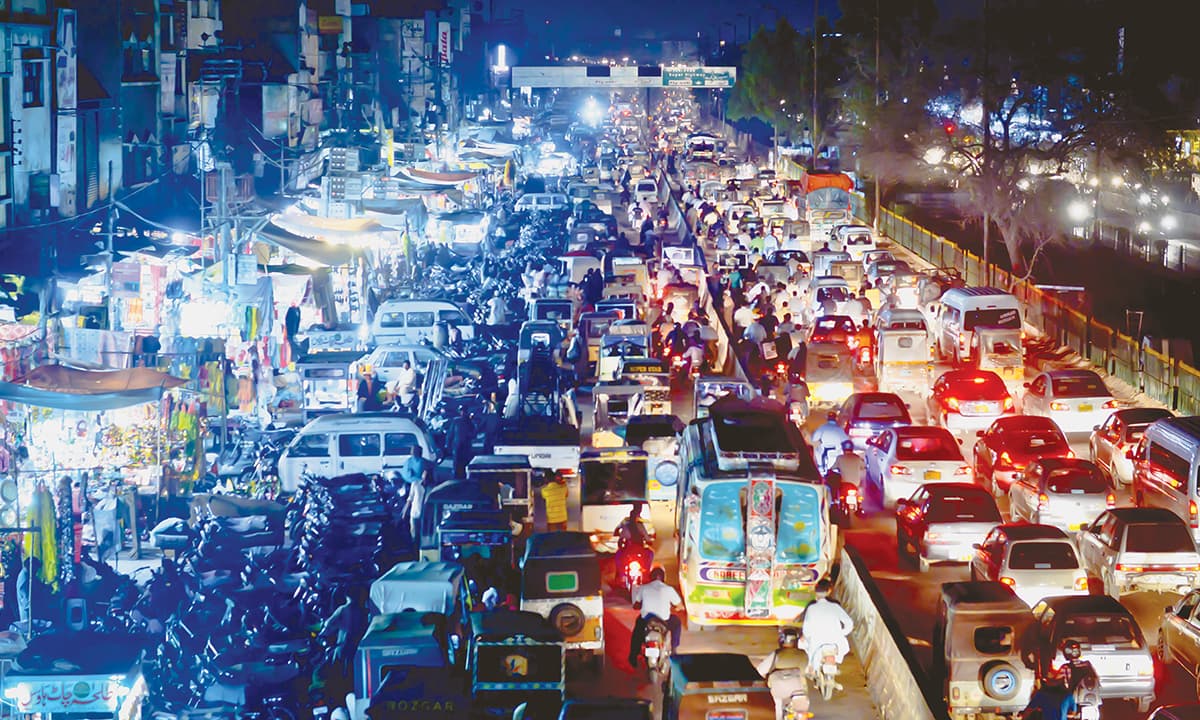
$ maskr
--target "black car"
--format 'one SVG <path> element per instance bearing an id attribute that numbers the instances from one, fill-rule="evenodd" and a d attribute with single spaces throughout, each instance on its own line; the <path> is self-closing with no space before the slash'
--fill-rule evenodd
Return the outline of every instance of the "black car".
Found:
<path id="1" fill-rule="evenodd" d="M 865 450 L 867 440 L 885 429 L 913 424 L 906 404 L 897 394 L 882 392 L 861 392 L 850 395 L 844 403 L 838 415 L 837 422 L 843 428 L 859 451 Z"/>

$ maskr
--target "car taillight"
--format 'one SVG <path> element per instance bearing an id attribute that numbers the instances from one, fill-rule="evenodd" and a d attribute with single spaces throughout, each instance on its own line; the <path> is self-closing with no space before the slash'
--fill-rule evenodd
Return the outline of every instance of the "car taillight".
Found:
<path id="1" fill-rule="evenodd" d="M 1198 528 L 1198 509 L 1195 500 L 1189 500 L 1188 510 L 1189 516 L 1189 526 L 1193 528 Z"/>
<path id="2" fill-rule="evenodd" d="M 1181 566 L 1176 569 L 1182 572 L 1200 572 L 1200 566 Z"/>
<path id="3" fill-rule="evenodd" d="M 1053 411 L 1065 411 L 1070 409 L 1069 404 L 1064 402 L 1058 401 L 1052 401 L 1050 404 L 1050 409 Z"/>
<path id="4" fill-rule="evenodd" d="M 926 532 L 925 537 L 926 541 L 935 541 L 940 539 L 940 535 L 935 532 Z"/>
<path id="5" fill-rule="evenodd" d="M 1049 497 L 1044 493 L 1040 493 L 1038 499 L 1038 510 L 1044 510 L 1048 505 Z"/>
<path id="6" fill-rule="evenodd" d="M 1005 397 L 1003 403 L 1003 407 L 1004 411 L 1009 411 L 1015 409 L 1014 401 L 1012 397 Z"/>
<path id="7" fill-rule="evenodd" d="M 1004 576 L 999 578 L 999 582 L 1006 585 L 1013 588 L 1016 584 L 1015 578 Z"/>
<path id="8" fill-rule="evenodd" d="M 971 475 L 973 471 L 970 465 L 960 465 L 955 471 L 955 476 L 967 476 Z"/>
<path id="9" fill-rule="evenodd" d="M 845 494 L 848 499 L 854 499 L 858 497 L 858 491 L 855 487 L 850 487 L 846 489 Z"/>
<path id="10" fill-rule="evenodd" d="M 970 335 L 964 332 L 959 334 L 958 339 L 959 346 L 963 349 L 967 348 L 970 339 Z"/>
<path id="11" fill-rule="evenodd" d="M 1001 466 L 1007 466 L 1011 467 L 1013 465 L 1013 461 L 1010 455 L 1007 451 L 1002 451 L 998 457 L 997 464 Z"/>
<path id="12" fill-rule="evenodd" d="M 655 640 L 646 640 L 644 644 L 644 648 L 654 649 L 658 649 L 659 643 Z"/>
<path id="13" fill-rule="evenodd" d="M 1143 566 L 1136 566 L 1117 563 L 1115 566 L 1115 570 L 1119 572 L 1140 573 L 1144 571 Z"/>
<path id="14" fill-rule="evenodd" d="M 1115 494 L 1113 492 L 1109 492 L 1106 496 L 1106 504 L 1108 508 L 1115 508 L 1116 506 Z"/>
<path id="15" fill-rule="evenodd" d="M 912 470 L 904 465 L 894 464 L 889 468 L 890 474 L 895 475 L 906 475 L 904 476 L 912 475 Z"/>
<path id="16" fill-rule="evenodd" d="M 786 370 L 788 366 L 784 363 L 778 363 L 776 366 L 776 370 L 777 374 L 783 374 Z"/>
<path id="17" fill-rule="evenodd" d="M 1088 578 L 1084 575 L 1075 576 L 1074 583 L 1074 590 L 1087 591 L 1089 588 Z"/>
<path id="18" fill-rule="evenodd" d="M 947 409 L 956 411 L 959 410 L 960 405 L 958 399 L 954 397 L 948 397 L 944 400 Z"/>
<path id="19" fill-rule="evenodd" d="M 1119 406 L 1115 399 L 1111 399 L 1103 404 L 1102 408 L 1109 409 L 1115 409 Z"/>
<path id="20" fill-rule="evenodd" d="M 1075 454 L 1072 450 L 1068 449 L 1064 457 L 1069 458 L 1074 458 Z"/>

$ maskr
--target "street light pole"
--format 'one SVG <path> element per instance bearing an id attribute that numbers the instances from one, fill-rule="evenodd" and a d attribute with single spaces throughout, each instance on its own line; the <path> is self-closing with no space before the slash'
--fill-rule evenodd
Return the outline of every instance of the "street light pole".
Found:
<path id="1" fill-rule="evenodd" d="M 984 0 L 983 29 L 984 33 L 983 52 L 983 86 L 982 101 L 983 139 L 981 173 L 985 185 L 984 190 L 988 191 L 988 179 L 990 175 L 989 155 L 991 139 L 989 95 L 990 71 L 990 41 L 989 28 L 990 0 Z M 989 287 L 991 278 L 990 251 L 990 213 L 987 201 L 984 202 L 985 210 L 983 217 L 983 245 L 984 285 Z"/>
<path id="2" fill-rule="evenodd" d="M 818 47 L 819 33 L 818 24 L 819 0 L 813 0 L 813 47 L 812 51 L 813 59 L 812 88 L 812 116 L 811 120 L 812 136 L 812 168 L 816 169 L 819 150 L 818 107 Z"/>
<path id="3" fill-rule="evenodd" d="M 875 15 L 875 63 L 874 94 L 875 106 L 878 110 L 880 103 L 880 2 L 876 0 Z M 880 207 L 881 197 L 879 173 L 877 168 L 875 173 L 874 184 L 874 213 L 873 226 L 877 232 L 879 229 Z"/>

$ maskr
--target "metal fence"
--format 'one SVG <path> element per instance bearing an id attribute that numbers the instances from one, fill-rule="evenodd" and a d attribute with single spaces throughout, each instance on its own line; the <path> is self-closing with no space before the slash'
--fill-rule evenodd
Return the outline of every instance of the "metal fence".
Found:
<path id="1" fill-rule="evenodd" d="M 1138 341 L 1070 307 L 1051 295 L 999 268 L 992 268 L 991 282 L 987 284 L 984 264 L 980 258 L 890 210 L 881 209 L 878 228 L 887 237 L 934 265 L 957 268 L 971 286 L 989 284 L 1012 291 L 1022 303 L 1026 321 L 1048 338 L 1074 350 L 1094 365 L 1145 393 L 1149 397 L 1181 414 L 1200 414 L 1200 370 L 1142 345 Z M 871 218 L 870 206 L 862 195 L 854 194 L 852 200 L 854 214 L 860 218 Z"/>

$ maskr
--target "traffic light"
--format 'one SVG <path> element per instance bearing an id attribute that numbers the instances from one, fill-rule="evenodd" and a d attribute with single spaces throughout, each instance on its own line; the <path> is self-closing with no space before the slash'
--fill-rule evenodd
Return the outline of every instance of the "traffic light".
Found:
<path id="1" fill-rule="evenodd" d="M 957 130 L 957 126 L 954 122 L 950 120 L 946 120 L 943 124 L 943 129 L 947 136 L 953 136 Z"/>

